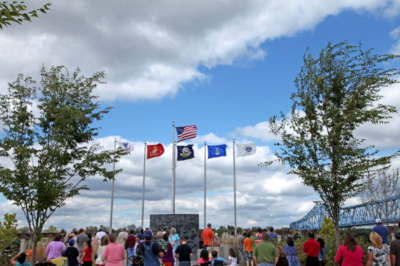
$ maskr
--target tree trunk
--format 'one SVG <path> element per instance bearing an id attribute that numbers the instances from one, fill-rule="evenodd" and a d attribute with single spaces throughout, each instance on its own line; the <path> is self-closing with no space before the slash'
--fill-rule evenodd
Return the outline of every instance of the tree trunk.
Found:
<path id="1" fill-rule="evenodd" d="M 334 220 L 335 234 L 335 238 L 336 248 L 338 249 L 340 247 L 341 243 L 339 227 L 339 219 L 337 215 L 336 218 Z"/>
<path id="2" fill-rule="evenodd" d="M 31 234 L 32 250 L 31 265 L 35 265 L 36 257 L 37 241 L 37 236 L 36 232 L 32 234 Z"/>

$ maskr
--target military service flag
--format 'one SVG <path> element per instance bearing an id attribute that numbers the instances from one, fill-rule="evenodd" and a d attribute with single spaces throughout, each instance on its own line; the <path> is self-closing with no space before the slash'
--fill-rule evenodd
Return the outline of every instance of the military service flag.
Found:
<path id="1" fill-rule="evenodd" d="M 188 145 L 186 146 L 177 146 L 177 152 L 178 152 L 177 156 L 177 160 L 180 161 L 186 160 L 194 158 L 194 156 L 193 145 Z"/>
<path id="2" fill-rule="evenodd" d="M 157 144 L 155 145 L 147 145 L 147 159 L 151 159 L 152 158 L 161 156 L 164 152 L 164 148 L 162 144 Z"/>
<path id="3" fill-rule="evenodd" d="M 127 153 L 134 150 L 134 145 L 127 142 L 117 142 L 117 143 L 122 150 L 123 148 L 123 152 L 126 153 Z"/>
<path id="4" fill-rule="evenodd" d="M 221 145 L 208 145 L 208 159 L 213 158 L 224 156 L 226 156 L 226 151 L 227 145 L 223 144 Z"/>
<path id="5" fill-rule="evenodd" d="M 236 144 L 235 142 L 235 144 L 237 148 L 237 153 L 236 157 L 247 156 L 254 155 L 256 151 L 256 147 L 254 143 L 240 144 Z"/>

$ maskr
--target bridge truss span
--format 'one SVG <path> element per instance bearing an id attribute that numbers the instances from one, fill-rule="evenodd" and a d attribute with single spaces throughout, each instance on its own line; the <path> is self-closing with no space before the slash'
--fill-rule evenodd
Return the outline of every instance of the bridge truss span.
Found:
<path id="1" fill-rule="evenodd" d="M 339 227 L 345 227 L 369 225 L 374 224 L 376 218 L 380 218 L 382 222 L 397 223 L 400 219 L 400 195 L 396 195 L 386 199 L 342 208 L 340 211 L 339 220 Z M 290 224 L 290 230 L 293 230 L 297 228 L 300 230 L 320 230 L 324 216 L 328 216 L 328 213 L 321 203 L 316 203 L 309 213 L 302 218 Z"/>

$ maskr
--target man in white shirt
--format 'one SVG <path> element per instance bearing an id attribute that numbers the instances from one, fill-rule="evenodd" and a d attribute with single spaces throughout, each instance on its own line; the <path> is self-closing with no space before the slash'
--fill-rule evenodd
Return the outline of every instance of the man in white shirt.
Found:
<path id="1" fill-rule="evenodd" d="M 123 227 L 121 232 L 119 233 L 117 238 L 117 242 L 123 245 L 125 244 L 126 240 L 127 239 L 129 235 L 126 231 L 126 229 L 127 228 Z"/>
<path id="2" fill-rule="evenodd" d="M 107 234 L 103 231 L 98 231 L 96 234 L 97 242 L 100 243 L 101 243 L 101 238 Z"/>

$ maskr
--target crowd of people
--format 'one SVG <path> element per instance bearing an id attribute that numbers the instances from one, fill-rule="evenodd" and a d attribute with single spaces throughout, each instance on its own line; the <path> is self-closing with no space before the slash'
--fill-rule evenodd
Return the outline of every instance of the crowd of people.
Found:
<path id="1" fill-rule="evenodd" d="M 100 231 L 93 235 L 90 230 L 74 230 L 68 234 L 63 229 L 46 248 L 46 262 L 58 266 L 76 266 L 80 265 L 87 266 L 95 264 L 97 266 L 123 266 L 125 261 L 131 266 L 134 259 L 142 258 L 139 262 L 145 266 L 190 266 L 193 258 L 192 248 L 188 244 L 188 237 L 184 236 L 180 237 L 174 227 L 170 231 L 166 225 L 163 230 L 155 233 L 149 228 L 135 235 L 133 229 L 128 233 L 125 228 L 117 235 L 104 231 Z M 234 249 L 230 247 L 228 259 L 218 255 L 218 251 L 214 249 L 214 240 L 216 236 L 211 227 L 209 223 L 201 235 L 204 245 L 197 262 L 198 266 L 237 266 L 239 261 L 247 266 L 300 266 L 300 261 L 298 251 L 295 246 L 295 242 L 302 237 L 298 230 L 285 239 L 285 245 L 276 247 L 273 243 L 278 237 L 273 228 L 263 229 L 259 228 L 256 232 L 241 232 L 237 255 Z M 371 246 L 368 247 L 368 259 L 365 266 L 400 266 L 400 228 L 394 234 L 396 239 L 388 245 L 388 230 L 378 218 L 375 226 L 370 234 Z M 364 253 L 352 233 L 345 233 L 343 245 L 339 247 L 334 258 L 334 262 L 342 266 L 364 266 Z M 326 248 L 325 241 L 319 237 L 317 239 L 314 232 L 308 232 L 308 238 L 303 245 L 302 250 L 306 255 L 306 266 L 324 266 L 326 262 Z M 30 266 L 29 260 L 32 250 L 29 254 L 21 253 L 11 259 L 11 263 L 15 266 Z M 98 248 L 94 251 L 93 242 Z"/>

